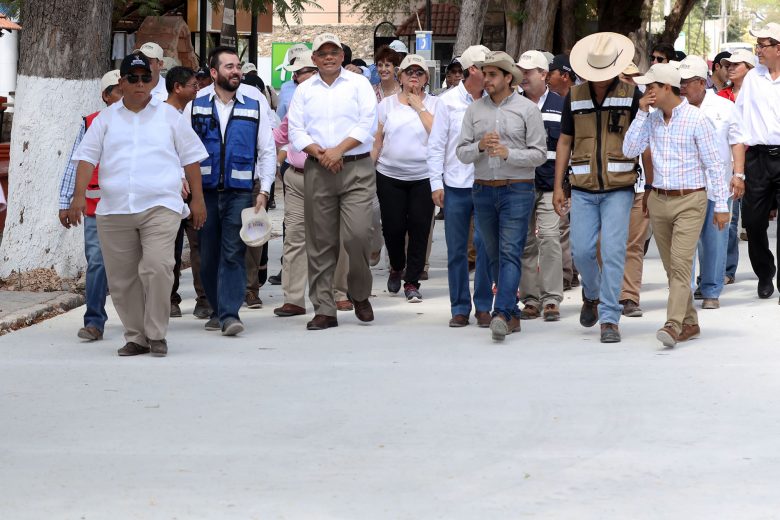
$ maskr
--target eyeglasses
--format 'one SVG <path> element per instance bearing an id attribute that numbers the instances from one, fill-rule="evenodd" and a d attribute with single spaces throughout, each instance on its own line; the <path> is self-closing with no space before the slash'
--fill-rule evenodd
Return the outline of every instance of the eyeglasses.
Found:
<path id="1" fill-rule="evenodd" d="M 316 69 L 301 69 L 299 70 L 294 72 L 293 75 L 298 77 L 303 75 L 312 74 L 318 70 Z"/>
<path id="2" fill-rule="evenodd" d="M 331 51 L 320 51 L 316 52 L 316 55 L 321 58 L 332 57 L 337 57 L 344 51 L 338 50 L 333 50 Z"/>
<path id="3" fill-rule="evenodd" d="M 756 44 L 754 47 L 755 50 L 758 51 L 769 47 L 773 47 L 779 45 L 780 43 L 776 43 L 774 44 L 765 44 L 767 45 Z"/>
<path id="4" fill-rule="evenodd" d="M 666 58 L 662 56 L 658 56 L 652 55 L 649 57 L 649 61 L 652 63 L 653 62 L 664 63 L 666 60 Z"/>
<path id="5" fill-rule="evenodd" d="M 197 81 L 193 82 L 190 82 L 185 84 L 184 86 L 188 88 L 195 89 L 199 89 L 199 85 Z"/>
<path id="6" fill-rule="evenodd" d="M 149 74 L 139 75 L 133 74 L 129 74 L 125 77 L 129 83 L 134 84 L 138 83 L 139 80 L 145 83 L 150 83 L 152 80 L 152 76 Z"/>
<path id="7" fill-rule="evenodd" d="M 405 74 L 411 77 L 421 77 L 423 76 L 427 73 L 421 69 L 417 69 L 409 70 L 408 69 L 403 71 Z"/>

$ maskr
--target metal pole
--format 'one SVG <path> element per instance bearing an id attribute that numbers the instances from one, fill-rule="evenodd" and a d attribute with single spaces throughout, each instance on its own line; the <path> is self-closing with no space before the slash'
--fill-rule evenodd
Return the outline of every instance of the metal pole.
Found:
<path id="1" fill-rule="evenodd" d="M 426 30 L 431 32 L 432 28 L 432 16 L 431 12 L 432 8 L 431 4 L 431 0 L 426 0 Z"/>
<path id="2" fill-rule="evenodd" d="M 250 38 L 248 49 L 249 49 L 249 56 L 247 61 L 256 65 L 257 65 L 258 43 L 258 27 L 257 18 L 258 14 L 254 3 L 252 4 Z"/>
<path id="3" fill-rule="evenodd" d="M 199 58 L 202 65 L 207 61 L 207 40 L 208 36 L 207 31 L 207 14 L 208 0 L 199 0 Z"/>

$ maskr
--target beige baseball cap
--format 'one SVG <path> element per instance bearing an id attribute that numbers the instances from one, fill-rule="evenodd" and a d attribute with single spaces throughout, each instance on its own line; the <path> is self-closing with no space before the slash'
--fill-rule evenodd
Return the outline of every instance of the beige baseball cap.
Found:
<path id="1" fill-rule="evenodd" d="M 639 69 L 638 69 L 637 65 L 632 62 L 630 62 L 623 71 L 622 74 L 626 76 L 631 76 L 631 77 L 640 75 L 641 74 Z"/>
<path id="2" fill-rule="evenodd" d="M 253 71 L 257 71 L 256 67 L 253 63 L 249 62 L 244 64 L 241 69 L 243 74 L 246 74 Z"/>
<path id="3" fill-rule="evenodd" d="M 707 63 L 701 57 L 692 55 L 693 56 L 688 56 L 680 62 L 679 71 L 681 79 L 685 79 L 698 78 L 707 79 L 709 70 Z"/>
<path id="4" fill-rule="evenodd" d="M 134 54 L 139 52 L 143 54 L 148 58 L 152 58 L 157 59 L 162 61 L 164 56 L 163 50 L 157 43 L 151 42 L 146 42 L 139 48 L 133 51 Z"/>
<path id="5" fill-rule="evenodd" d="M 633 78 L 635 82 L 640 85 L 645 85 L 653 83 L 658 83 L 670 85 L 679 88 L 681 80 L 680 74 L 676 67 L 668 63 L 660 63 L 652 66 L 644 76 L 638 76 Z"/>
<path id="6" fill-rule="evenodd" d="M 333 44 L 342 49 L 342 45 L 338 36 L 332 33 L 323 33 L 314 38 L 312 46 L 312 50 L 316 51 L 323 45 L 329 43 Z"/>
<path id="7" fill-rule="evenodd" d="M 307 49 L 306 53 L 301 54 L 293 59 L 293 63 L 285 66 L 284 69 L 290 72 L 296 72 L 304 68 L 317 68 L 312 59 L 312 51 Z"/>
<path id="8" fill-rule="evenodd" d="M 416 54 L 408 54 L 402 61 L 400 65 L 400 70 L 405 70 L 412 66 L 418 66 L 424 70 L 427 74 L 428 71 L 425 59 L 421 56 Z"/>
<path id="9" fill-rule="evenodd" d="M 721 65 L 730 64 L 744 62 L 748 67 L 752 68 L 755 67 L 756 61 L 756 56 L 752 52 L 745 49 L 738 49 L 732 53 L 730 57 L 725 58 L 721 59 Z"/>
<path id="10" fill-rule="evenodd" d="M 464 70 L 476 65 L 477 67 L 482 62 L 483 62 L 487 54 L 491 52 L 488 48 L 482 45 L 475 45 L 469 47 L 463 52 L 459 58 L 458 58 Z"/>
<path id="11" fill-rule="evenodd" d="M 549 72 L 549 61 L 545 55 L 542 52 L 534 50 L 529 50 L 522 54 L 517 64 L 522 69 L 529 70 L 538 69 L 542 69 Z"/>
<path id="12" fill-rule="evenodd" d="M 121 76 L 120 72 L 117 68 L 116 70 L 112 70 L 103 75 L 101 79 L 101 92 L 105 91 L 108 87 L 118 85 Z"/>
<path id="13" fill-rule="evenodd" d="M 287 56 L 289 60 L 296 58 L 301 55 L 307 53 L 311 53 L 311 49 L 306 45 L 302 43 L 298 43 L 290 47 L 287 51 Z"/>
<path id="14" fill-rule="evenodd" d="M 770 38 L 779 42 L 780 42 L 780 24 L 776 23 L 768 23 L 764 28 L 757 30 L 749 30 L 750 35 L 756 38 Z"/>

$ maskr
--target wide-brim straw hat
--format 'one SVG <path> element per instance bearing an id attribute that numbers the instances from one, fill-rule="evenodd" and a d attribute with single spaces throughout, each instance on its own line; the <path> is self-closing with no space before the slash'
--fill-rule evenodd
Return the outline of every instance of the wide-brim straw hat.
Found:
<path id="1" fill-rule="evenodd" d="M 504 51 L 492 51 L 485 56 L 485 61 L 480 64 L 481 67 L 488 66 L 493 66 L 511 74 L 513 78 L 512 84 L 519 84 L 522 80 L 523 74 L 519 67 L 515 63 L 512 57 Z"/>
<path id="2" fill-rule="evenodd" d="M 572 50 L 570 56 L 570 62 L 575 73 L 580 77 L 588 81 L 604 81 L 617 77 L 633 61 L 635 50 L 633 42 L 627 37 L 617 33 L 607 32 L 603 32 L 590 35 L 578 41 Z"/>

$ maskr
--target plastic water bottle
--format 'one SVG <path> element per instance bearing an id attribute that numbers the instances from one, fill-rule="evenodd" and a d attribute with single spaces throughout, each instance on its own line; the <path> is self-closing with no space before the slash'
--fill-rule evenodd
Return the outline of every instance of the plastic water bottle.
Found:
<path id="1" fill-rule="evenodd" d="M 489 160 L 488 165 L 491 170 L 495 170 L 500 169 L 501 165 L 503 161 L 502 161 L 501 157 L 497 156 L 489 156 Z M 496 112 L 496 117 L 494 130 L 500 137 L 500 112 L 498 109 Z"/>

